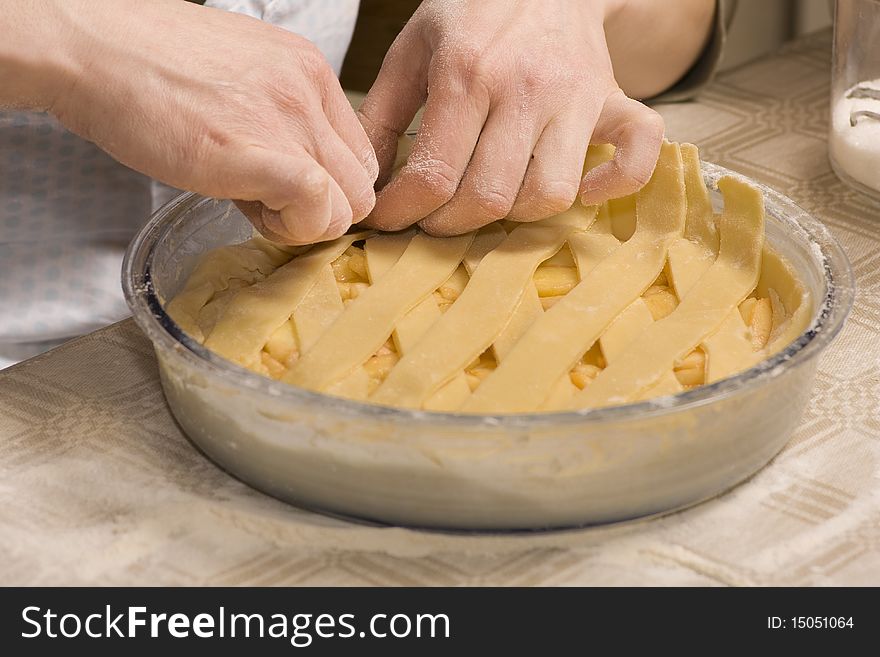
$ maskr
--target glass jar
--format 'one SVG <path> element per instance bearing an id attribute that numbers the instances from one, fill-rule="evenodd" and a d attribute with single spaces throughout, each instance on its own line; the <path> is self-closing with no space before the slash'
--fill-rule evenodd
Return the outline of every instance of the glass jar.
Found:
<path id="1" fill-rule="evenodd" d="M 880 202 L 880 0 L 837 0 L 835 8 L 831 100 L 831 121 L 829 139 L 829 154 L 832 167 L 842 181 Z"/>

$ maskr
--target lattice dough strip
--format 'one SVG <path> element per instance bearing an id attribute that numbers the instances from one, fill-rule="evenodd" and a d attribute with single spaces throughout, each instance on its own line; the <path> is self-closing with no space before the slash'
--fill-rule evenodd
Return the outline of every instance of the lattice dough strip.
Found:
<path id="1" fill-rule="evenodd" d="M 295 328 L 300 354 L 309 351 L 314 345 L 344 311 L 344 307 L 332 266 L 328 264 L 322 269 L 310 291 L 294 311 L 291 318 Z M 364 399 L 369 391 L 370 377 L 363 367 L 359 366 L 344 380 L 328 388 L 328 392 L 352 399 Z"/>
<path id="2" fill-rule="evenodd" d="M 720 243 L 713 210 L 701 172 L 698 149 L 690 144 L 681 144 L 688 201 L 688 214 L 684 239 L 678 240 L 670 248 L 668 269 L 671 281 L 679 300 L 683 298 L 706 272 L 717 257 Z M 756 362 L 748 330 L 737 308 L 733 308 L 715 333 L 707 337 L 700 346 L 706 355 L 703 382 L 710 383 L 721 379 Z"/>
<path id="3" fill-rule="evenodd" d="M 508 323 L 540 263 L 558 251 L 572 232 L 582 225 L 580 216 L 559 216 L 553 221 L 524 224 L 512 231 L 504 241 L 481 260 L 465 290 L 441 318 L 424 336 L 415 349 L 403 356 L 371 398 L 373 402 L 419 407 L 433 392 L 463 369 L 492 344 Z"/>
<path id="4" fill-rule="evenodd" d="M 580 389 L 572 382 L 570 373 L 566 372 L 563 376 L 558 379 L 556 383 L 552 385 L 544 401 L 541 405 L 539 410 L 544 411 L 555 411 L 565 409 L 569 405 L 570 401 Z"/>
<path id="5" fill-rule="evenodd" d="M 216 293 L 229 289 L 230 281 L 239 280 L 248 284 L 261 280 L 277 268 L 291 259 L 291 254 L 264 239 L 256 238 L 244 243 L 220 248 L 208 252 L 200 261 L 188 278 L 184 287 L 168 304 L 167 311 L 183 330 L 199 342 L 204 342 L 205 335 L 199 326 L 198 317 L 204 306 L 210 302 Z"/>
<path id="6" fill-rule="evenodd" d="M 667 270 L 670 283 L 677 297 L 681 300 L 713 263 L 718 253 L 719 243 L 713 210 L 701 172 L 698 152 L 695 146 L 682 143 L 681 148 L 688 208 L 684 236 L 670 244 Z"/>
<path id="7" fill-rule="evenodd" d="M 533 281 L 525 287 L 520 301 L 507 324 L 491 345 L 497 362 L 502 361 L 529 327 L 544 311 L 536 286 Z M 546 226 L 557 224 L 573 225 L 577 230 L 568 235 L 570 240 L 577 235 L 583 235 L 596 219 L 598 209 L 594 206 L 585 207 L 576 202 L 567 212 L 540 223 Z M 473 274 L 479 261 L 467 257 L 464 263 L 469 274 Z M 567 377 L 560 380 L 559 389 L 564 391 Z M 562 246 L 549 260 L 556 257 L 566 247 Z M 497 247 L 502 240 L 498 238 L 492 248 Z M 569 250 L 569 254 L 573 262 L 573 256 Z M 573 385 L 569 390 L 573 395 Z"/>
<path id="8" fill-rule="evenodd" d="M 376 352 L 392 333 L 398 321 L 427 296 L 432 294 L 457 268 L 474 238 L 473 233 L 450 238 L 433 238 L 421 232 L 414 236 L 404 253 L 385 276 L 355 298 L 319 341 L 294 364 L 282 378 L 286 382 L 317 390 L 323 390 L 347 376 Z"/>
<path id="9" fill-rule="evenodd" d="M 613 321 L 602 335 L 599 340 L 602 353 L 607 364 L 615 361 L 640 334 L 655 321 L 645 301 L 640 297 L 629 306 Z"/>
<path id="10" fill-rule="evenodd" d="M 612 362 L 642 330 L 654 321 L 652 314 L 643 298 L 639 297 L 632 302 L 622 313 L 615 318 L 599 337 L 599 345 L 606 362 Z M 620 242 L 613 234 L 607 204 L 602 207 L 608 220 L 597 224 L 595 233 L 596 243 L 590 247 L 598 253 L 607 248 L 609 254 L 620 247 Z M 582 251 L 584 244 L 576 244 L 574 247 L 578 262 L 583 263 L 579 270 L 586 270 L 590 259 Z"/>
<path id="11" fill-rule="evenodd" d="M 509 321 L 491 345 L 497 362 L 502 361 L 529 327 L 544 311 L 536 286 L 533 282 L 526 285 L 519 303 Z M 544 410 L 551 410 L 564 407 L 565 404 L 578 390 L 567 373 L 560 378 L 548 397 Z M 568 212 L 574 217 L 575 225 L 579 224 L 585 231 L 595 220 L 597 210 L 593 207 L 588 208 L 576 203 Z M 478 263 L 475 259 L 465 258 L 465 266 L 471 275 Z M 567 247 L 563 246 L 550 260 L 555 258 Z M 568 239 L 583 233 L 575 232 L 570 235 Z M 569 257 L 573 265 L 573 256 L 569 250 Z"/>
<path id="12" fill-rule="evenodd" d="M 247 287 L 247 283 L 239 279 L 230 279 L 225 289 L 215 291 L 211 296 L 209 301 L 198 311 L 196 321 L 199 329 L 203 337 L 200 341 L 204 342 L 204 337 L 210 334 L 214 327 L 225 312 L 228 305 L 243 288 Z"/>
<path id="13" fill-rule="evenodd" d="M 405 354 L 414 347 L 428 329 L 442 316 L 433 294 L 426 297 L 407 314 L 398 321 L 393 334 L 394 341 L 399 355 Z M 381 279 L 393 266 L 399 260 L 412 236 L 412 230 L 408 233 L 382 235 L 372 238 L 365 243 L 365 251 L 368 271 L 371 283 Z M 463 373 L 460 373 L 425 402 L 424 407 L 428 410 L 452 410 L 458 407 L 471 392 Z M 465 256 L 465 261 L 474 251 L 479 234 Z"/>
<path id="14" fill-rule="evenodd" d="M 610 221 L 606 216 L 604 220 L 601 215 L 587 232 L 573 234 L 569 240 L 569 247 L 573 254 L 578 271 L 579 278 L 583 280 L 591 270 L 620 247 L 620 242 L 611 234 Z M 605 207 L 600 208 L 600 213 Z"/>
<path id="15" fill-rule="evenodd" d="M 680 145 L 684 170 L 688 209 L 685 227 L 684 238 L 700 244 L 711 253 L 712 259 L 719 253 L 720 240 L 715 218 L 715 212 L 702 173 L 698 149 L 694 144 L 684 143 Z"/>
<path id="16" fill-rule="evenodd" d="M 640 401 L 656 397 L 672 395 L 683 391 L 684 389 L 672 369 L 662 372 L 661 378 L 655 384 L 636 394 L 632 401 Z"/>
<path id="17" fill-rule="evenodd" d="M 300 353 L 305 353 L 314 345 L 343 311 L 344 307 L 332 266 L 328 263 L 318 273 L 310 290 L 294 310 L 291 316 Z"/>
<path id="18" fill-rule="evenodd" d="M 596 218 L 589 230 L 572 234 L 569 238 L 568 245 L 577 273 L 579 281 L 584 279 L 595 266 L 620 246 L 620 241 L 612 234 L 611 219 L 607 204 L 603 204 L 597 208 Z M 572 371 L 566 371 L 551 387 L 546 399 L 540 404 L 540 411 L 555 411 L 567 408 L 570 401 L 579 390 L 572 380 Z M 641 299 L 637 299 L 636 305 L 641 304 Z M 611 152 L 606 153 L 610 159 Z"/>
<path id="19" fill-rule="evenodd" d="M 575 397 L 573 407 L 600 406 L 625 402 L 636 398 L 641 391 L 656 384 L 673 366 L 674 362 L 686 355 L 718 328 L 755 287 L 758 281 L 763 243 L 763 201 L 760 191 L 729 177 L 718 182 L 725 201 L 724 213 L 719 217 L 720 251 L 715 262 L 670 315 L 652 324 L 617 361 L 608 365 L 595 380 Z"/>
<path id="20" fill-rule="evenodd" d="M 581 282 L 534 323 L 492 374 L 487 377 L 467 401 L 462 410 L 470 412 L 526 412 L 538 409 L 561 376 L 568 372 L 611 322 L 649 287 L 663 269 L 669 240 L 683 232 L 686 211 L 685 194 L 680 152 L 676 145 L 664 142 L 652 180 L 637 194 L 637 228 L 633 236 L 593 268 Z"/>
<path id="21" fill-rule="evenodd" d="M 621 243 L 613 233 L 609 206 L 606 202 L 599 209 L 599 216 L 592 230 L 588 233 L 573 236 L 570 245 L 575 257 L 581 279 L 598 263 L 619 248 Z M 599 338 L 599 344 L 606 362 L 615 359 L 638 334 L 654 321 L 652 314 L 643 298 L 639 297 L 630 304 L 605 330 Z M 566 404 L 562 403 L 559 395 L 552 395 L 556 397 L 541 406 L 547 410 L 565 408 Z M 611 152 L 605 154 L 610 158 Z"/>
<path id="22" fill-rule="evenodd" d="M 523 291 L 522 297 L 505 327 L 492 343 L 492 347 L 496 360 L 500 362 L 527 328 L 533 323 L 537 316 L 544 312 L 534 283 L 530 282 Z M 472 276 L 479 263 L 486 254 L 501 244 L 507 237 L 506 233 L 497 225 L 491 225 L 482 230 L 476 239 L 482 242 L 484 252 L 465 259 L 464 264 L 468 274 Z"/>
<path id="23" fill-rule="evenodd" d="M 728 315 L 718 330 L 703 341 L 701 346 L 706 354 L 706 366 L 705 383 L 712 383 L 751 366 L 761 358 L 760 352 L 755 352 L 752 347 L 749 329 L 744 322 L 738 308 L 734 308 Z"/>
<path id="24" fill-rule="evenodd" d="M 597 219 L 590 231 L 574 235 L 570 238 L 569 247 L 573 256 L 580 280 L 590 273 L 593 267 L 620 247 L 621 241 L 613 234 L 609 206 L 606 202 L 599 207 Z M 599 338 L 600 348 L 606 361 L 615 357 L 618 349 L 623 347 L 630 336 L 641 331 L 645 326 L 653 321 L 650 311 L 640 296 L 617 318 L 611 324 Z M 579 388 L 571 381 L 570 372 L 566 372 L 560 380 L 552 387 L 546 399 L 540 406 L 540 410 L 553 411 L 566 409 Z"/>
<path id="25" fill-rule="evenodd" d="M 226 311 L 205 341 L 205 346 L 222 356 L 248 367 L 258 362 L 260 353 L 274 331 L 287 321 L 311 289 L 321 272 L 350 246 L 352 242 L 365 236 L 352 234 L 331 242 L 317 246 L 274 271 L 272 275 L 240 291 L 227 306 Z"/>
<path id="26" fill-rule="evenodd" d="M 762 275 L 758 290 L 759 296 L 769 296 L 771 287 L 775 290 L 786 312 L 786 319 L 779 325 L 774 328 L 769 340 L 762 353 L 764 354 L 777 352 L 792 342 L 809 322 L 809 316 L 812 309 L 808 295 L 792 268 L 775 252 L 765 249 L 761 263 Z"/>

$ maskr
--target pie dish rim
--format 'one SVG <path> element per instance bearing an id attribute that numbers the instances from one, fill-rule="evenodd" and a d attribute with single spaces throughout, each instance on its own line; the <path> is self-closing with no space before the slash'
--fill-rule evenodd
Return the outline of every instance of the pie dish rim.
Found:
<path id="1" fill-rule="evenodd" d="M 645 418 L 673 413 L 715 402 L 738 393 L 746 386 L 756 386 L 810 360 L 825 350 L 841 330 L 853 304 L 855 293 L 853 274 L 847 256 L 828 228 L 784 195 L 761 183 L 716 164 L 702 161 L 702 170 L 711 193 L 715 195 L 717 181 L 724 176 L 733 176 L 759 189 L 765 198 L 768 221 L 784 223 L 809 244 L 823 269 L 826 295 L 821 299 L 812 298 L 813 310 L 808 327 L 786 347 L 752 367 L 733 376 L 673 395 L 620 405 L 560 412 L 509 413 L 492 415 L 415 410 L 341 398 L 279 382 L 241 367 L 212 352 L 182 331 L 166 312 L 163 301 L 154 289 L 151 268 L 156 249 L 175 224 L 204 203 L 227 203 L 189 192 L 179 195 L 154 213 L 128 247 L 122 266 L 122 284 L 126 300 L 136 321 L 157 349 L 175 350 L 192 366 L 228 383 L 300 404 L 307 403 L 317 412 L 328 410 L 335 414 L 381 416 L 385 419 L 411 423 L 428 422 L 471 426 L 476 424 L 509 425 L 518 429 L 555 424 L 613 421 L 635 417 Z"/>

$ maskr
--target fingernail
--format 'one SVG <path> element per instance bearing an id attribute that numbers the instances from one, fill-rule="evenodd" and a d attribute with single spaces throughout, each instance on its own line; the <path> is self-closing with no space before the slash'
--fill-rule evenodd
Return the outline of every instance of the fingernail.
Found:
<path id="1" fill-rule="evenodd" d="M 595 205 L 605 201 L 607 197 L 600 188 L 596 186 L 595 182 L 589 174 L 581 180 L 579 199 L 583 205 Z"/>
<path id="2" fill-rule="evenodd" d="M 596 203 L 597 190 L 593 189 L 588 186 L 582 185 L 582 189 L 579 195 L 579 199 L 582 205 L 591 205 Z"/>
<path id="3" fill-rule="evenodd" d="M 361 159 L 362 162 L 372 182 L 375 183 L 379 175 L 380 169 L 377 157 L 375 153 L 372 149 L 369 149 Z"/>
<path id="4" fill-rule="evenodd" d="M 324 236 L 331 235 L 337 237 L 345 233 L 351 226 L 353 222 L 352 217 L 350 213 L 340 213 L 331 220 L 330 224 L 324 232 Z"/>
<path id="5" fill-rule="evenodd" d="M 308 220 L 304 221 L 302 217 L 295 216 L 295 209 L 289 206 L 281 210 L 281 217 L 285 233 L 300 243 L 308 243 L 317 241 L 327 228 L 328 221 L 320 221 Z"/>
<path id="6" fill-rule="evenodd" d="M 332 227 L 321 237 L 321 241 L 326 241 L 333 240 L 339 238 L 345 234 L 348 230 L 350 226 L 342 225 Z"/>
<path id="7" fill-rule="evenodd" d="M 259 220 L 269 229 L 277 232 L 277 229 L 281 229 L 282 232 L 287 232 L 281 220 L 280 212 L 267 208 L 266 206 L 261 206 Z"/>
<path id="8" fill-rule="evenodd" d="M 352 216 L 352 222 L 357 223 L 369 215 L 375 206 L 376 200 L 376 192 L 371 188 L 366 188 L 360 196 L 359 200 L 355 203 L 351 204 Z"/>

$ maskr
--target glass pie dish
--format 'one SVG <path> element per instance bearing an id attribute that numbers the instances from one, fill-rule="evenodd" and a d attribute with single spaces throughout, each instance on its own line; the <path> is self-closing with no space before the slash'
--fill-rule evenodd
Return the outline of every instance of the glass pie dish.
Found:
<path id="1" fill-rule="evenodd" d="M 155 346 L 163 388 L 174 417 L 195 444 L 227 471 L 268 494 L 303 507 L 364 520 L 422 527 L 465 530 L 515 530 L 560 528 L 621 521 L 671 511 L 710 498 L 744 480 L 768 462 L 787 442 L 810 395 L 818 358 L 840 330 L 853 302 L 853 281 L 846 257 L 825 228 L 786 198 L 753 181 L 747 181 L 763 193 L 767 212 L 766 235 L 770 245 L 792 265 L 811 297 L 813 313 L 808 329 L 778 354 L 735 376 L 678 394 L 625 405 L 575 411 L 500 415 L 455 414 L 385 407 L 328 396 L 264 378 L 214 354 L 184 333 L 166 313 L 164 303 L 175 296 L 204 252 L 250 238 L 253 229 L 231 203 L 185 193 L 158 211 L 130 245 L 123 268 L 123 286 L 135 319 Z M 716 182 L 731 171 L 706 163 L 702 167 L 714 203 L 721 204 Z"/>

